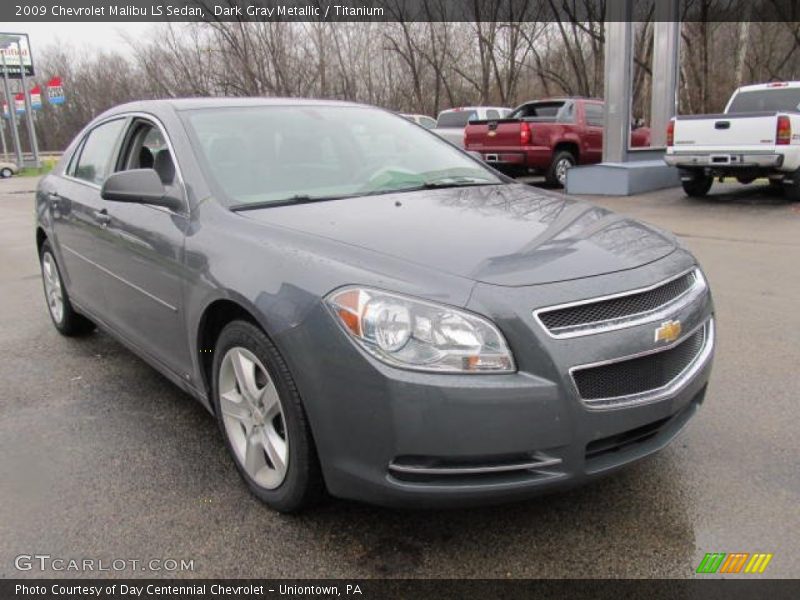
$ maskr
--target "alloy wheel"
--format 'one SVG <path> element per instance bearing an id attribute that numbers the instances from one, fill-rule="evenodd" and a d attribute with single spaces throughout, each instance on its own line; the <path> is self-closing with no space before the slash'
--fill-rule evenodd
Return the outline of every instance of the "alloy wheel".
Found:
<path id="1" fill-rule="evenodd" d="M 64 308 L 63 289 L 58 270 L 53 257 L 49 252 L 45 252 L 42 257 L 42 269 L 46 299 L 50 313 L 56 323 L 61 323 L 64 316 Z"/>
<path id="2" fill-rule="evenodd" d="M 242 347 L 234 347 L 227 351 L 221 362 L 218 383 L 219 400 L 223 423 L 232 448 L 238 461 L 250 478 L 260 486 L 267 489 L 275 489 L 282 484 L 288 471 L 289 441 L 283 410 L 277 388 L 261 361 L 250 351 Z"/>
<path id="3" fill-rule="evenodd" d="M 572 163 L 569 159 L 563 158 L 559 160 L 556 166 L 556 176 L 559 183 L 564 186 L 566 182 L 566 176 L 568 169 L 572 167 Z"/>

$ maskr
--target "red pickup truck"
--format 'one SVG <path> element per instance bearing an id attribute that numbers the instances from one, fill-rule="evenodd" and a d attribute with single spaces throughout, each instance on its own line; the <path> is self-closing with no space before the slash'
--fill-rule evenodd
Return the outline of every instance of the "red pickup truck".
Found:
<path id="1" fill-rule="evenodd" d="M 464 133 L 465 150 L 479 152 L 490 165 L 511 175 L 523 175 L 532 171 L 545 174 L 548 184 L 564 186 L 566 179 L 566 170 L 577 164 L 588 164 L 600 162 L 602 155 L 603 131 L 603 100 L 576 98 L 561 98 L 528 102 L 518 107 L 505 119 L 473 121 L 468 124 Z M 641 147 L 650 145 L 650 133 L 648 128 L 636 128 L 631 133 L 631 146 Z"/>

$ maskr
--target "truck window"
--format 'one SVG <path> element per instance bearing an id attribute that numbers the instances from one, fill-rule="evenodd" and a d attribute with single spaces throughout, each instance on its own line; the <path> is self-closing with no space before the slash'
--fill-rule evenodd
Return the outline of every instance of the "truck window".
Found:
<path id="1" fill-rule="evenodd" d="M 604 109 L 602 104 L 591 104 L 588 103 L 584 105 L 587 126 L 603 127 L 604 123 Z"/>
<path id="2" fill-rule="evenodd" d="M 554 101 L 550 102 L 537 102 L 525 104 L 518 108 L 511 114 L 511 118 L 545 121 L 553 121 L 558 120 L 559 115 L 567 103 L 564 101 Z"/>
<path id="3" fill-rule="evenodd" d="M 466 126 L 469 121 L 474 120 L 477 115 L 476 110 L 464 110 L 460 111 L 443 112 L 439 115 L 437 123 L 437 128 L 462 128 Z"/>
<path id="4" fill-rule="evenodd" d="M 739 92 L 736 95 L 726 113 L 736 113 L 786 111 L 800 111 L 800 88 L 773 88 L 769 89 Z"/>
<path id="5" fill-rule="evenodd" d="M 498 111 L 493 109 L 488 109 L 486 112 L 486 118 L 490 120 L 493 119 L 498 119 L 500 116 Z"/>

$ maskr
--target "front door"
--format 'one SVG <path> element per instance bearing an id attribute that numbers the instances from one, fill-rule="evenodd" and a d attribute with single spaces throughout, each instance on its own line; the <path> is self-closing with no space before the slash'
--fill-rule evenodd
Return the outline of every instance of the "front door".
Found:
<path id="1" fill-rule="evenodd" d="M 150 205 L 107 201 L 109 243 L 107 248 L 106 265 L 116 275 L 105 282 L 105 296 L 113 311 L 112 325 L 141 349 L 182 377 L 191 372 L 191 363 L 182 298 L 185 273 L 183 254 L 185 230 L 188 224 L 187 213 Z M 152 121 L 137 117 L 132 120 L 122 142 L 120 154 L 115 166 L 116 171 L 141 168 L 153 168 L 159 175 L 168 193 L 183 198 L 184 194 L 163 130 Z"/>

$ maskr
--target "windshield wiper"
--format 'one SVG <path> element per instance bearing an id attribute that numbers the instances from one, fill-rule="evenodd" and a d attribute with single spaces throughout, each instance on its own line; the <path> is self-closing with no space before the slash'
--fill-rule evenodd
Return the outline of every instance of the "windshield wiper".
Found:
<path id="1" fill-rule="evenodd" d="M 311 196 L 307 194 L 297 194 L 287 198 L 277 200 L 243 203 L 237 204 L 230 207 L 230 210 L 236 212 L 257 209 L 300 204 L 349 198 L 354 197 L 351 195 L 315 196 Z"/>

